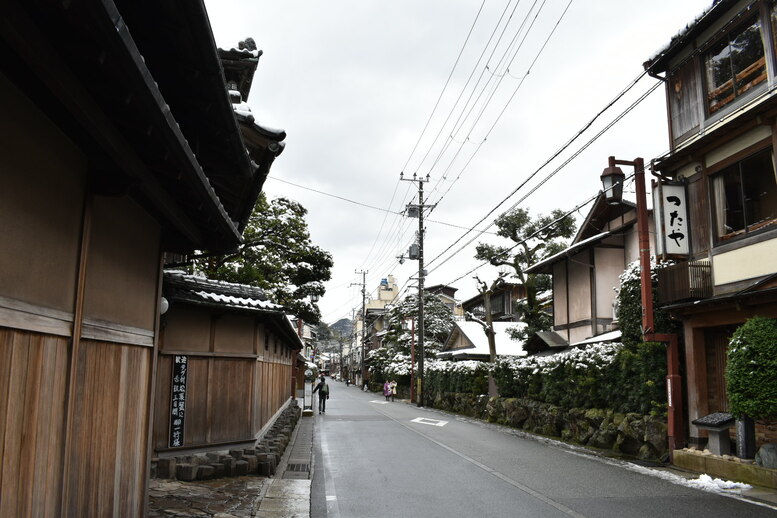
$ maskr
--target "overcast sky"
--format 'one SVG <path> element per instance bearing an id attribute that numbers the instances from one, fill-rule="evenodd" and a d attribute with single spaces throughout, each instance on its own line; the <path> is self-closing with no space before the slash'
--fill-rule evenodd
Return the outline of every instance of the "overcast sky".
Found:
<path id="1" fill-rule="evenodd" d="M 391 0 L 270 1 L 260 0 L 208 0 L 207 5 L 217 45 L 223 48 L 237 47 L 237 42 L 251 36 L 263 52 L 248 102 L 259 124 L 287 130 L 286 149 L 273 166 L 264 190 L 270 198 L 284 196 L 300 202 L 309 212 L 307 218 L 313 242 L 334 255 L 333 277 L 319 305 L 326 323 L 350 316 L 361 304 L 359 271 L 366 271 L 366 292 L 374 294 L 381 279 L 393 274 L 407 293 L 417 274 L 417 261 L 396 261 L 414 240 L 419 220 L 396 215 L 409 203 L 417 203 L 417 183 L 399 182 L 400 171 L 431 178 L 424 186 L 426 201 L 437 205 L 426 217 L 426 285 L 451 284 L 458 288 L 457 297 L 463 301 L 477 294 L 474 275 L 490 280 L 497 273 L 488 265 L 475 271 L 474 244 L 483 241 L 512 244 L 488 233 L 466 233 L 471 226 L 494 233 L 493 218 L 516 204 L 543 215 L 555 208 L 570 210 L 595 195 L 601 187 L 599 177 L 610 155 L 629 160 L 641 155 L 647 161 L 668 151 L 664 93 L 662 86 L 628 112 L 628 107 L 658 81 L 647 76 L 546 167 L 541 167 L 643 71 L 642 64 L 666 46 L 675 35 L 710 5 L 712 0 L 535 0 Z M 627 110 L 622 119 L 581 151 L 592 138 Z M 582 218 L 590 205 L 579 210 Z"/>

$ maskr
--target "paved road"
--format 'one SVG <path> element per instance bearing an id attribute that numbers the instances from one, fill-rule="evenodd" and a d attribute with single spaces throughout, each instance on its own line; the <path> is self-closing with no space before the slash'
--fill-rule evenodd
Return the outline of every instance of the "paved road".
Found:
<path id="1" fill-rule="evenodd" d="M 313 517 L 348 518 L 390 517 L 649 517 L 776 517 L 777 509 L 680 485 L 642 472 L 644 468 L 629 469 L 626 463 L 600 458 L 506 432 L 501 428 L 400 402 L 386 403 L 382 396 L 332 381 L 327 413 L 315 416 L 315 474 L 311 506 Z"/>

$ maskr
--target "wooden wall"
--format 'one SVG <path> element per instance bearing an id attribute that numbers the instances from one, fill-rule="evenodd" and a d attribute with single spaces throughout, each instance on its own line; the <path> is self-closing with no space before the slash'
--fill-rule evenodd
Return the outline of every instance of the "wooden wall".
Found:
<path id="1" fill-rule="evenodd" d="M 83 341 L 77 368 L 82 374 L 80 386 L 75 398 L 71 451 L 71 474 L 67 481 L 68 498 L 65 505 L 71 516 L 77 516 L 88 508 L 93 516 L 141 516 L 146 479 L 147 449 L 146 435 L 142 432 L 148 429 L 149 387 L 151 372 L 152 348 L 121 346 L 103 342 Z"/>
<path id="2" fill-rule="evenodd" d="M 220 310 L 185 305 L 174 301 L 165 317 L 165 326 L 161 340 L 157 371 L 153 436 L 153 447 L 157 454 L 170 454 L 195 448 L 222 447 L 229 444 L 252 441 L 291 396 L 292 363 L 296 360 L 284 339 L 260 316 L 237 312 L 225 314 Z M 186 405 L 183 446 L 175 449 L 170 446 L 170 429 L 173 361 L 175 355 L 187 355 L 188 371 L 186 387 Z"/>
<path id="3" fill-rule="evenodd" d="M 59 516 L 62 479 L 63 428 L 67 382 L 66 376 L 68 360 L 67 339 L 60 337 L 52 337 L 36 333 L 0 328 L 0 426 L 0 489 L 0 516 L 16 517 L 31 516 Z"/>
<path id="4" fill-rule="evenodd" d="M 82 151 L 23 94 L 0 73 L 0 94 L 6 102 L 0 125 L 3 184 L 0 190 L 0 232 L 5 240 L 0 255 L 0 517 L 74 516 L 143 517 L 149 458 L 150 400 L 156 330 L 160 257 L 160 226 L 145 210 L 127 196 L 93 197 L 87 194 L 88 161 Z"/>

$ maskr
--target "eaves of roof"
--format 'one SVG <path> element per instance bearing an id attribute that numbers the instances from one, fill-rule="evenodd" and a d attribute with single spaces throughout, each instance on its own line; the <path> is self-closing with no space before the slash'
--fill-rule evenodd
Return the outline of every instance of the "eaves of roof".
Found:
<path id="1" fill-rule="evenodd" d="M 713 4 L 698 16 L 671 39 L 667 46 L 643 64 L 645 70 L 652 74 L 658 74 L 667 71 L 670 63 L 676 55 L 689 45 L 693 43 L 695 39 L 711 26 L 733 6 L 741 0 L 715 0 Z"/>
<path id="2" fill-rule="evenodd" d="M 92 2 L 22 2 L 10 0 L 4 4 L 0 35 L 3 72 L 13 81 L 75 141 L 90 159 L 92 191 L 115 195 L 130 194 L 162 223 L 165 250 L 185 253 L 195 248 L 222 251 L 235 247 L 241 240 L 233 205 L 221 202 L 229 197 L 219 186 L 218 172 L 252 179 L 251 165 L 226 93 L 203 1 L 155 3 L 153 17 L 149 12 L 152 6 L 144 2 L 99 0 Z"/>
<path id="3" fill-rule="evenodd" d="M 564 250 L 545 259 L 533 265 L 526 269 L 526 273 L 550 273 L 550 267 L 556 263 L 588 247 L 596 244 L 612 234 L 611 232 L 602 232 L 570 246 Z"/>

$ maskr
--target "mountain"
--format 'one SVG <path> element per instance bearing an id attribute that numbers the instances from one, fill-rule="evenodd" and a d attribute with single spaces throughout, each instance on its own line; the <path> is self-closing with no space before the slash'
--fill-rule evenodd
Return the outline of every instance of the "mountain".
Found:
<path id="1" fill-rule="evenodd" d="M 350 337 L 353 329 L 353 323 L 350 319 L 344 318 L 334 323 L 329 326 L 332 331 L 344 337 Z"/>

